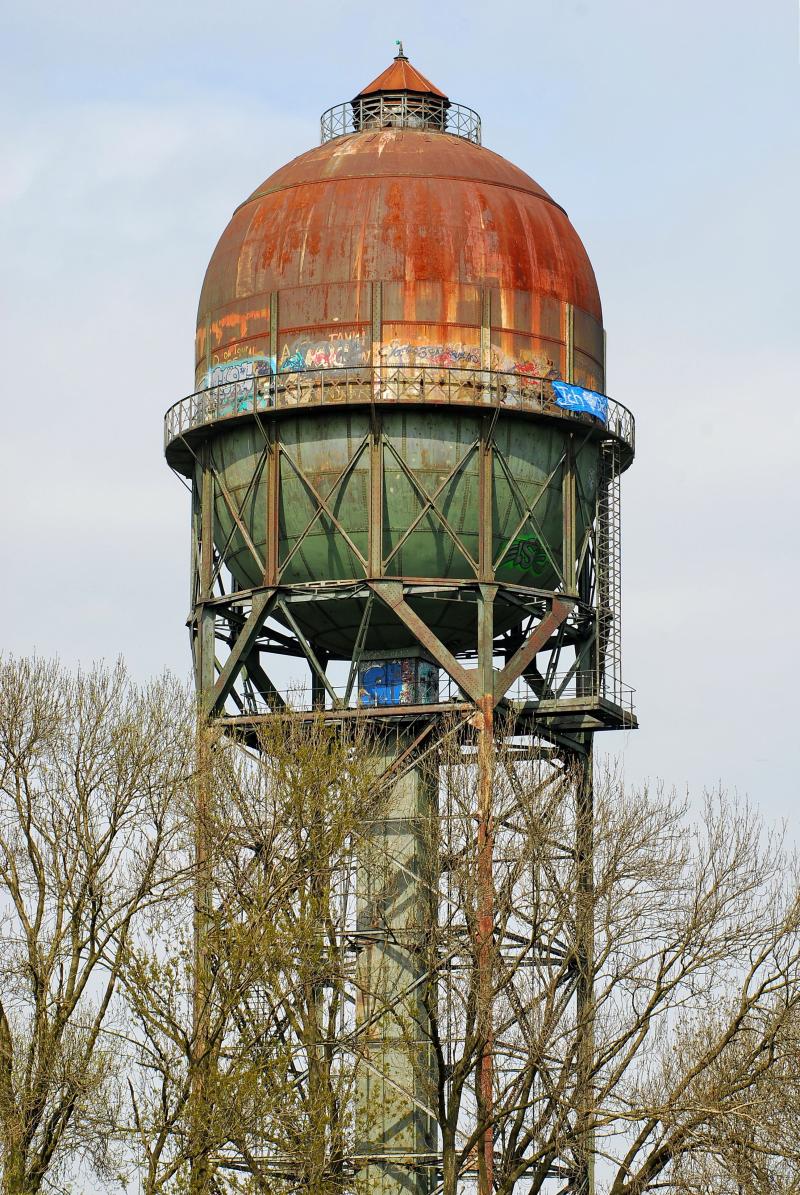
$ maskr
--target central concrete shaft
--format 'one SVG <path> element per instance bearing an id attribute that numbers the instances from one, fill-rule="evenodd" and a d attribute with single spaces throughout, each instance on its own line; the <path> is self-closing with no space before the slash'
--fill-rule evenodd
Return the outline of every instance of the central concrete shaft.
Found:
<path id="1" fill-rule="evenodd" d="M 358 1075 L 356 1097 L 356 1155 L 360 1162 L 359 1189 L 366 1195 L 426 1195 L 436 1184 L 436 1082 L 428 1008 L 435 1007 L 435 980 L 430 975 L 430 957 L 436 913 L 436 856 L 434 831 L 437 795 L 434 770 L 416 768 L 388 784 L 386 798 L 376 819 L 364 825 L 358 863 L 358 927 L 361 945 L 357 965 Z M 382 772 L 408 745 L 410 736 L 403 732 L 389 735 L 379 747 L 376 762 Z"/>

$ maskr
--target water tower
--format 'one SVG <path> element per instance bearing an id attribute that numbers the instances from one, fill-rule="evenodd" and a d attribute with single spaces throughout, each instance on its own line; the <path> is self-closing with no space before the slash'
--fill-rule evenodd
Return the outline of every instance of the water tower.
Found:
<path id="1" fill-rule="evenodd" d="M 422 968 L 417 944 L 437 911 L 421 888 L 418 819 L 436 807 L 436 785 L 419 762 L 430 758 L 445 721 L 474 752 L 479 779 L 475 816 L 485 922 L 490 925 L 492 894 L 492 745 L 494 732 L 534 735 L 554 756 L 578 765 L 574 851 L 585 862 L 587 893 L 591 890 L 592 743 L 595 732 L 637 724 L 620 669 L 619 477 L 634 457 L 634 418 L 606 395 L 601 301 L 589 257 L 563 208 L 525 172 L 482 145 L 478 114 L 452 101 L 412 66 L 401 50 L 389 67 L 351 100 L 323 114 L 321 143 L 276 171 L 236 209 L 210 260 L 199 304 L 194 392 L 167 411 L 165 430 L 166 459 L 192 486 L 191 636 L 196 682 L 208 716 L 244 738 L 258 723 L 286 710 L 275 660 L 308 668 L 310 708 L 336 724 L 357 716 L 371 719 L 390 797 L 384 821 L 369 832 L 390 867 L 363 873 L 352 943 L 361 992 L 383 999 L 399 992 L 417 1029 L 413 1046 L 397 1035 L 390 1016 L 372 1016 L 356 1102 L 355 1178 L 367 1191 L 424 1193 L 440 1182 L 437 1119 L 417 1082 L 430 1054 L 425 1011 L 415 1003 Z M 590 1142 L 552 1164 L 562 1190 L 593 1189 Z M 580 966 L 591 950 L 591 918 L 576 916 L 572 1000 L 580 1007 L 592 999 Z M 473 1169 L 480 1187 L 491 1189 L 494 1143 L 487 1127 Z M 490 1104 L 495 1050 L 487 1046 L 479 1081 Z"/>

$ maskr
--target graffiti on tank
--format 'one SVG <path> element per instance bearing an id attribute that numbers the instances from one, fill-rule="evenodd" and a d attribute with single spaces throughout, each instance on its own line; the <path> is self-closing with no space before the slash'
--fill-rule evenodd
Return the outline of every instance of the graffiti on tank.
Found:
<path id="1" fill-rule="evenodd" d="M 275 358 L 263 357 L 238 358 L 213 365 L 208 371 L 206 377 L 206 387 L 210 389 L 210 400 L 214 406 L 214 416 L 218 418 L 265 409 L 272 404 L 270 378 L 275 374 Z"/>
<path id="2" fill-rule="evenodd" d="M 529 572 L 536 576 L 544 572 L 549 564 L 549 557 L 537 536 L 520 537 L 513 541 L 504 558 L 501 565 L 508 565 L 523 572 Z"/>
<path id="3" fill-rule="evenodd" d="M 251 357 L 247 358 L 238 358 L 213 365 L 207 373 L 206 385 L 210 387 L 239 382 L 258 377 L 268 376 L 274 372 L 274 358 L 262 357 Z"/>
<path id="4" fill-rule="evenodd" d="M 278 358 L 260 354 L 215 361 L 204 374 L 203 389 L 209 392 L 204 402 L 213 408 L 210 417 L 216 418 L 268 409 L 278 401 L 274 375 L 287 375 L 326 369 L 362 369 L 370 363 L 370 340 L 362 330 L 343 329 L 321 340 L 305 336 L 287 337 Z M 413 344 L 395 339 L 381 348 L 381 358 L 388 368 L 407 369 L 454 370 L 454 377 L 473 381 L 474 372 L 481 369 L 481 353 L 477 346 L 454 342 L 439 344 Z M 553 361 L 543 353 L 532 353 L 524 358 L 509 357 L 492 344 L 488 368 L 500 374 L 517 375 L 519 386 L 510 378 L 502 379 L 503 402 L 512 405 L 519 402 L 527 387 L 543 381 L 560 381 L 560 374 Z M 542 398 L 550 398 L 539 385 L 537 393 Z"/>
<path id="5" fill-rule="evenodd" d="M 295 338 L 285 342 L 279 358 L 279 370 L 283 373 L 317 369 L 358 367 L 368 363 L 369 355 L 366 336 L 360 332 L 341 331 L 323 339 Z"/>
<path id="6" fill-rule="evenodd" d="M 277 359 L 264 356 L 235 358 L 212 365 L 205 377 L 206 388 L 243 382 L 256 377 L 266 376 L 277 371 L 284 373 L 316 369 L 361 367 L 369 363 L 369 348 L 366 335 L 361 332 L 342 331 L 324 339 L 292 338 L 285 341 Z M 462 343 L 414 344 L 394 340 L 380 350 L 385 364 L 396 366 L 459 369 L 481 369 L 480 348 Z M 523 359 L 510 357 L 492 345 L 489 366 L 494 371 L 520 374 L 523 378 L 559 379 L 561 375 L 551 359 L 542 354 L 534 354 Z"/>
<path id="7" fill-rule="evenodd" d="M 517 361 L 510 361 L 506 359 L 507 364 L 502 367 L 508 372 L 515 372 L 527 377 L 552 380 L 561 378 L 560 372 L 549 358 L 541 357 L 533 360 Z"/>
<path id="8" fill-rule="evenodd" d="M 533 352 L 528 356 L 521 358 L 511 357 L 501 352 L 498 347 L 493 345 L 491 350 L 492 362 L 492 369 L 502 372 L 517 373 L 524 377 L 549 380 L 560 378 L 560 372 L 551 358 L 542 353 Z"/>
<path id="9" fill-rule="evenodd" d="M 383 358 L 389 365 L 408 366 L 415 365 L 448 368 L 480 368 L 481 362 L 479 348 L 462 344 L 423 345 L 403 343 L 395 339 L 381 349 Z"/>
<path id="10" fill-rule="evenodd" d="M 608 399 L 604 395 L 581 386 L 559 381 L 552 386 L 557 395 L 556 402 L 558 406 L 570 410 L 588 413 L 606 423 L 608 416 Z"/>
<path id="11" fill-rule="evenodd" d="M 385 362 L 390 365 L 410 367 L 414 366 L 465 369 L 480 369 L 482 364 L 480 348 L 462 343 L 449 343 L 434 345 L 403 343 L 396 339 L 382 348 L 381 354 Z M 489 365 L 493 371 L 519 374 L 524 377 L 549 380 L 561 378 L 560 372 L 551 358 L 542 353 L 533 353 L 524 358 L 515 358 L 503 353 L 498 346 L 492 344 Z"/>
<path id="12" fill-rule="evenodd" d="M 363 706 L 393 706 L 415 704 L 430 704 L 438 701 L 439 686 L 438 669 L 428 661 L 411 658 L 381 661 L 365 667 L 361 673 L 359 687 L 359 704 Z"/>

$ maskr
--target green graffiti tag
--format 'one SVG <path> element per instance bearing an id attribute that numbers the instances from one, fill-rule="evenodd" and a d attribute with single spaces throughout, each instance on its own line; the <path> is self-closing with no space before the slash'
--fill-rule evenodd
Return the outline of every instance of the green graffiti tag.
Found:
<path id="1" fill-rule="evenodd" d="M 518 537 L 512 544 L 507 552 L 502 563 L 525 572 L 530 572 L 537 575 L 545 571 L 549 562 L 548 556 L 538 537 L 534 536 Z"/>

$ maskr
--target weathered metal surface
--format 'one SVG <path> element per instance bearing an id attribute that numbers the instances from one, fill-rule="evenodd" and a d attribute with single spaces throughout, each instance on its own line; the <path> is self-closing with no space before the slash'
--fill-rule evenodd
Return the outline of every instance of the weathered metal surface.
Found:
<path id="1" fill-rule="evenodd" d="M 501 700 L 511 685 L 524 671 L 527 666 L 535 657 L 536 653 L 542 649 L 552 633 L 562 624 L 569 614 L 573 605 L 572 601 L 554 598 L 552 609 L 542 620 L 534 631 L 517 651 L 498 676 L 494 688 L 494 705 Z"/>
<path id="2" fill-rule="evenodd" d="M 232 425 L 211 442 L 216 477 L 214 538 L 219 552 L 242 590 L 264 584 L 266 560 L 275 561 L 274 581 L 282 585 L 384 578 L 474 582 L 496 580 L 550 590 L 563 583 L 563 470 L 570 435 L 556 424 L 531 424 L 521 436 L 517 419 L 498 416 L 487 443 L 486 415 L 478 411 L 394 406 L 377 413 L 364 408 L 303 411 L 283 417 L 277 452 L 264 439 L 264 425 L 250 421 Z M 331 620 L 314 604 L 295 614 L 305 634 L 335 654 L 349 655 L 361 624 L 360 604 L 340 602 Z M 465 646 L 475 637 L 474 613 L 468 606 L 428 596 L 416 604 L 428 623 L 450 648 Z M 582 437 L 574 452 L 574 474 L 584 502 L 575 504 L 573 545 L 583 542 L 594 508 L 598 471 L 598 441 Z M 406 622 L 390 640 L 386 617 L 372 617 L 365 645 L 370 649 L 413 641 Z M 381 528 L 380 547 L 370 555 L 370 513 L 377 489 Z M 501 630 L 521 616 L 501 602 L 497 614 Z M 271 515 L 270 493 L 278 503 Z"/>
<path id="3" fill-rule="evenodd" d="M 223 711 L 225 702 L 233 687 L 239 672 L 244 665 L 272 605 L 275 601 L 274 591 L 264 590 L 254 598 L 251 612 L 244 624 L 220 673 L 211 692 L 209 704 L 210 712 L 215 716 Z"/>
<path id="4" fill-rule="evenodd" d="M 197 384 L 214 384 L 216 371 L 243 361 L 264 360 L 275 369 L 368 364 L 371 356 L 371 281 L 384 282 L 381 358 L 388 364 L 480 364 L 483 292 L 490 288 L 492 365 L 497 369 L 518 368 L 544 376 L 567 376 L 567 306 L 583 314 L 575 320 L 576 353 L 587 359 L 588 384 L 602 382 L 602 314 L 594 274 L 585 249 L 562 208 L 524 172 L 496 154 L 458 137 L 406 128 L 348 135 L 309 151 L 276 172 L 238 208 L 211 258 L 198 308 Z M 270 327 L 278 320 L 276 345 L 270 344 Z"/>
<path id="5" fill-rule="evenodd" d="M 405 91 L 447 99 L 444 93 L 433 84 L 414 67 L 406 56 L 402 52 L 395 56 L 390 65 L 358 93 L 356 99 L 382 92 L 397 93 Z"/>

